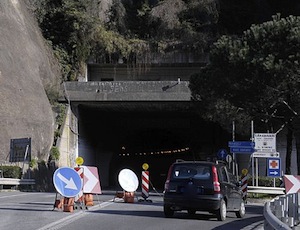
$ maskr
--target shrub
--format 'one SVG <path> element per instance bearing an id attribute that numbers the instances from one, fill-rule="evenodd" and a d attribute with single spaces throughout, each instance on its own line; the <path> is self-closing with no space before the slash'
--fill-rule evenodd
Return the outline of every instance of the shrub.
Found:
<path id="1" fill-rule="evenodd" d="M 50 151 L 50 155 L 51 159 L 55 160 L 59 160 L 60 154 L 59 149 L 55 146 L 53 146 Z"/>
<path id="2" fill-rule="evenodd" d="M 273 187 L 274 181 L 274 179 L 269 177 L 264 177 L 260 176 L 259 178 L 258 176 L 258 186 L 267 187 Z M 281 183 L 282 183 L 280 179 L 279 178 L 275 178 L 275 185 L 276 187 L 280 187 Z M 249 176 L 248 183 L 249 186 L 252 186 L 252 176 Z M 255 179 L 256 181 L 256 178 Z"/>
<path id="3" fill-rule="evenodd" d="M 15 178 L 20 179 L 22 174 L 22 169 L 18 166 L 1 166 L 0 169 L 3 173 L 3 177 L 6 178 Z"/>

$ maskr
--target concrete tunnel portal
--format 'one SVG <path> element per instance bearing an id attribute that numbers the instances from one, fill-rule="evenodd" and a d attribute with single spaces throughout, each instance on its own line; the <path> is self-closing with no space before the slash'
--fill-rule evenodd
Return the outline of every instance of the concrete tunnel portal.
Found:
<path id="1" fill-rule="evenodd" d="M 143 163 L 147 163 L 149 167 L 151 185 L 157 189 L 163 189 L 164 184 L 170 164 L 178 159 L 189 160 L 195 160 L 204 159 L 209 155 L 214 155 L 218 149 L 223 147 L 227 140 L 228 134 L 214 124 L 206 122 L 200 119 L 190 102 L 113 102 L 108 103 L 102 102 L 98 103 L 81 103 L 77 105 L 78 117 L 78 130 L 79 134 L 78 143 L 78 154 L 83 156 L 87 165 L 93 165 L 98 167 L 102 187 L 119 188 L 118 175 L 121 169 L 128 168 L 135 172 L 139 179 L 141 176 Z"/>
<path id="2" fill-rule="evenodd" d="M 200 118 L 199 110 L 191 100 L 191 94 L 188 81 L 94 81 L 90 82 L 64 82 L 65 99 L 71 106 L 72 113 L 76 120 L 77 128 L 74 127 L 77 145 L 74 149 L 75 155 L 82 156 L 86 165 L 97 166 L 99 172 L 101 187 L 119 188 L 118 177 L 120 170 L 128 168 L 135 172 L 137 176 L 141 179 L 142 164 L 146 162 L 149 166 L 150 180 L 155 188 L 163 189 L 169 166 L 177 159 L 190 160 L 205 160 L 207 156 L 215 156 L 218 150 L 227 146 L 230 135 L 216 124 L 205 121 Z"/>

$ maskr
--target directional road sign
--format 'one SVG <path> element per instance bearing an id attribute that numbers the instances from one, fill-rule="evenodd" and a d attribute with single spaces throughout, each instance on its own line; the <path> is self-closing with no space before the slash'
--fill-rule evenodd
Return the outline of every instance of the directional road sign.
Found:
<path id="1" fill-rule="evenodd" d="M 279 152 L 253 152 L 252 157 L 265 158 L 270 158 L 274 157 L 276 158 L 280 157 L 280 156 Z"/>
<path id="2" fill-rule="evenodd" d="M 218 158 L 224 160 L 225 160 L 228 154 L 226 150 L 224 149 L 220 149 L 217 154 Z"/>
<path id="3" fill-rule="evenodd" d="M 298 193 L 300 190 L 300 176 L 296 175 L 295 176 L 293 175 L 284 175 L 284 182 L 285 186 L 286 194 Z"/>
<path id="4" fill-rule="evenodd" d="M 97 167 L 89 166 L 82 166 L 83 168 L 84 179 L 83 192 L 86 193 L 98 194 L 102 194 L 99 177 L 98 170 L 98 168 Z"/>
<path id="5" fill-rule="evenodd" d="M 280 158 L 268 158 L 267 161 L 267 176 L 270 177 L 281 177 L 281 163 Z"/>
<path id="6" fill-rule="evenodd" d="M 63 168 L 58 168 L 54 173 L 53 178 L 53 182 L 56 189 L 58 193 L 65 197 L 74 197 L 79 194 L 79 193 L 82 189 L 82 181 L 79 175 L 74 169 L 67 167 L 61 167 Z"/>
<path id="7" fill-rule="evenodd" d="M 250 148 L 246 147 L 248 148 L 242 147 L 231 147 L 230 150 L 230 152 L 235 153 L 243 153 L 250 154 L 254 152 L 254 148 Z"/>
<path id="8" fill-rule="evenodd" d="M 240 148 L 238 147 L 249 148 L 254 148 L 255 144 L 254 142 L 248 141 L 229 141 L 228 143 L 228 147 L 232 148 L 236 147 Z"/>

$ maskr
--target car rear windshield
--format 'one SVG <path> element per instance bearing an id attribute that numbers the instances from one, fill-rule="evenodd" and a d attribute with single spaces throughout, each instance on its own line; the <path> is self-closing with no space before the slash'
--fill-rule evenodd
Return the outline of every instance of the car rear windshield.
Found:
<path id="1" fill-rule="evenodd" d="M 200 179 L 206 180 L 211 178 L 211 167 L 210 165 L 192 164 L 181 164 L 177 165 L 174 165 L 172 175 L 172 179 L 182 179 L 191 178 Z"/>

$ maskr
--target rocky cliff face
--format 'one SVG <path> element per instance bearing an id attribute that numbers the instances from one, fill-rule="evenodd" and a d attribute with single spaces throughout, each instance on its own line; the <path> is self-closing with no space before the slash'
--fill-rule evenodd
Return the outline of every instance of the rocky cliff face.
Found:
<path id="1" fill-rule="evenodd" d="M 5 0 L 0 2 L 0 97 L 1 101 L 0 106 L 0 161 L 9 160 L 10 143 L 10 139 L 31 137 L 32 141 L 32 157 L 36 156 L 40 159 L 47 159 L 51 147 L 53 142 L 54 118 L 52 110 L 46 94 L 46 90 L 58 88 L 58 77 L 59 75 L 58 66 L 51 57 L 50 49 L 46 46 L 37 24 L 33 17 L 27 9 L 27 7 L 23 0 Z"/>

